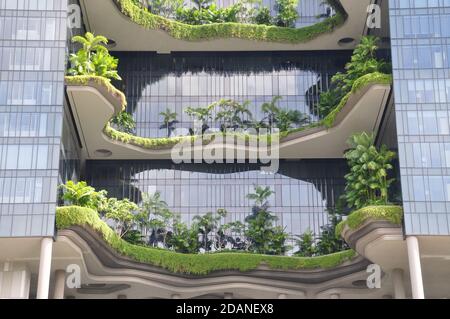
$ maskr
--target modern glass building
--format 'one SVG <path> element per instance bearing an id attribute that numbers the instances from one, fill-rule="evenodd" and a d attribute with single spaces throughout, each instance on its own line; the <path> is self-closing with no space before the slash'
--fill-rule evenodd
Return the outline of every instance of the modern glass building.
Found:
<path id="1" fill-rule="evenodd" d="M 261 5 L 240 7 L 234 21 L 190 21 L 176 10 L 159 8 L 151 1 L 123 0 L 0 0 L 0 298 L 220 298 L 340 299 L 349 298 L 450 298 L 450 248 L 449 97 L 450 44 L 449 37 L 450 2 L 442 0 L 415 1 L 411 0 L 302 0 L 292 9 L 298 12 L 290 27 L 283 26 L 275 0 L 263 1 Z M 364 132 L 374 136 L 374 148 L 386 148 L 398 154 L 386 176 L 395 180 L 389 188 L 386 202 L 372 202 L 357 209 L 342 200 L 348 192 L 346 175 L 353 171 L 345 158 L 351 135 Z M 77 70 L 68 76 L 75 60 L 69 61 L 70 54 L 79 53 L 82 46 L 71 41 L 72 37 L 90 32 L 107 37 L 109 53 L 118 60 L 120 80 L 104 78 L 105 66 L 89 59 L 91 72 Z M 326 94 L 337 90 L 332 78 L 352 71 L 348 63 L 357 59 L 353 52 L 369 36 L 380 37 L 374 59 L 388 62 L 375 72 L 369 64 L 338 97 Z M 278 171 L 269 173 L 261 169 L 265 163 L 251 158 L 268 135 L 256 137 L 249 130 L 271 128 L 284 120 L 290 121 L 279 135 L 270 130 L 270 142 L 277 146 Z M 210 164 L 206 161 L 174 162 L 173 151 L 182 142 L 193 143 L 192 153 L 215 147 L 221 161 Z M 206 127 L 222 134 L 225 128 L 244 128 L 231 141 L 221 145 L 218 138 L 200 142 Z M 104 190 L 112 201 L 86 201 L 79 182 L 85 182 L 98 191 Z M 136 127 L 126 130 L 115 120 L 126 110 Z M 367 268 L 374 263 L 380 267 L 376 285 L 369 284 Z M 203 119 L 203 129 L 195 131 L 200 112 L 209 107 L 210 111 Z M 63 197 L 64 188 L 59 185 L 74 181 L 73 195 Z M 261 199 L 251 195 L 260 186 L 271 194 Z M 216 1 L 217 8 L 231 8 L 237 1 Z M 268 212 L 265 226 L 256 231 L 254 226 Z M 227 162 L 225 155 L 240 153 L 244 157 Z M 161 202 L 149 202 L 148 198 L 159 193 Z M 187 0 L 183 9 L 197 7 Z M 257 10 L 267 7 L 266 15 Z"/>

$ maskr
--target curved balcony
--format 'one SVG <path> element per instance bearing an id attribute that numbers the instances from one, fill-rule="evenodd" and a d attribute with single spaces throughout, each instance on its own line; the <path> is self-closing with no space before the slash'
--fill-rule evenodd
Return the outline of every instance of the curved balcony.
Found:
<path id="1" fill-rule="evenodd" d="M 205 145 L 210 149 L 223 149 L 223 151 L 240 152 L 247 158 L 258 154 L 258 136 L 232 133 L 233 142 L 217 140 L 217 135 L 211 136 L 186 136 L 170 138 L 143 138 L 120 132 L 105 124 L 122 109 L 126 102 L 117 98 L 118 92 L 106 81 L 94 80 L 90 81 L 83 77 L 81 82 L 78 77 L 67 77 L 66 81 L 69 104 L 72 110 L 83 147 L 83 158 L 88 159 L 172 159 L 172 147 L 178 145 L 189 146 L 189 152 L 204 151 Z M 300 129 L 284 132 L 272 137 L 280 137 L 279 150 L 279 156 L 286 159 L 293 158 L 301 159 L 312 158 L 341 158 L 347 148 L 346 142 L 349 136 L 355 132 L 370 132 L 377 131 L 389 96 L 391 76 L 375 73 L 363 77 L 356 81 L 352 91 L 346 96 L 332 113 L 318 124 Z M 259 139 L 268 140 L 268 136 L 260 136 Z"/>
<path id="2" fill-rule="evenodd" d="M 313 291 L 326 299 L 329 291 L 344 288 L 349 295 L 370 294 L 368 289 L 351 287 L 353 282 L 365 277 L 365 270 L 368 264 L 366 260 L 358 256 L 352 250 L 325 256 L 308 258 L 260 255 L 243 253 L 219 253 L 192 255 L 175 253 L 171 251 L 132 245 L 122 240 L 100 219 L 95 211 L 78 207 L 62 207 L 57 210 L 56 218 L 58 231 L 55 247 L 55 255 L 65 257 L 54 260 L 57 265 L 79 259 L 83 269 L 83 288 L 72 291 L 79 296 L 106 293 L 101 289 L 116 292 L 127 289 L 126 293 L 159 298 L 170 298 L 177 294 L 180 298 L 192 298 L 217 294 L 222 295 L 231 293 L 234 297 L 285 298 L 304 298 Z M 143 288 L 147 293 L 142 293 Z"/>
<path id="3" fill-rule="evenodd" d="M 144 10 L 136 5 L 130 0 L 105 0 L 93 1 L 81 0 L 85 24 L 88 29 L 115 41 L 116 45 L 114 50 L 123 51 L 155 51 L 161 53 L 166 53 L 174 51 L 271 51 L 294 50 L 335 50 L 352 48 L 358 43 L 364 32 L 368 5 L 373 2 L 369 0 L 351 0 L 329 1 L 337 11 L 336 15 L 314 25 L 297 29 L 272 26 L 232 23 L 216 23 L 204 25 L 188 25 L 156 15 Z"/>
<path id="4" fill-rule="evenodd" d="M 380 265 L 386 270 L 398 268 L 408 269 L 407 262 L 406 243 L 404 239 L 402 227 L 403 209 L 398 206 L 369 206 L 356 211 L 349 215 L 347 219 L 339 224 L 336 228 L 336 236 L 342 236 L 347 243 L 360 254 L 369 260 Z"/>

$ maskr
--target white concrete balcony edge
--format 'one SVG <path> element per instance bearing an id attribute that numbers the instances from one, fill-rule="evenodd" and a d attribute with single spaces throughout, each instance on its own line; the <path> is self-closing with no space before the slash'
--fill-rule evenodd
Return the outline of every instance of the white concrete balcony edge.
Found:
<path id="1" fill-rule="evenodd" d="M 115 41 L 116 45 L 112 50 L 123 51 L 152 51 L 162 53 L 167 53 L 175 51 L 283 51 L 330 50 L 352 49 L 359 42 L 364 33 L 367 17 L 367 8 L 373 2 L 370 0 L 341 0 L 341 3 L 348 15 L 346 22 L 331 32 L 321 34 L 309 41 L 295 44 L 289 43 L 277 43 L 234 38 L 228 38 L 198 41 L 188 41 L 174 38 L 164 31 L 149 29 L 137 24 L 122 14 L 113 0 L 81 0 L 84 21 L 88 30 L 105 36 Z M 343 38 L 354 39 L 354 41 L 343 45 L 338 42 Z"/>

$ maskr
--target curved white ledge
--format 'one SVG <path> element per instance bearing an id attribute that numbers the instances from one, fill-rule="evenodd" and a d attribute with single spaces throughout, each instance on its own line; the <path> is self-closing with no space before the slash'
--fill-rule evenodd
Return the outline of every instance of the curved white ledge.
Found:
<path id="1" fill-rule="evenodd" d="M 348 147 L 346 142 L 349 136 L 356 132 L 373 132 L 378 130 L 391 87 L 387 85 L 371 84 L 351 96 L 346 104 L 337 116 L 333 127 L 329 129 L 322 127 L 310 129 L 292 134 L 282 140 L 279 146 L 279 158 L 286 159 L 336 158 L 341 158 Z M 67 85 L 69 103 L 72 110 L 83 147 L 83 158 L 88 159 L 105 159 L 105 155 L 96 151 L 101 150 L 106 150 L 112 153 L 106 159 L 171 159 L 171 148 L 156 150 L 149 149 L 113 140 L 104 134 L 104 127 L 111 117 L 120 110 L 105 97 L 105 93 L 92 86 L 75 86 Z M 225 152 L 245 149 L 247 158 L 251 155 L 257 154 L 257 147 L 231 144 L 225 144 L 221 146 Z M 193 152 L 202 145 L 192 147 Z M 210 147 L 218 144 L 210 143 Z"/>
<path id="2" fill-rule="evenodd" d="M 148 29 L 137 24 L 121 13 L 115 3 L 111 0 L 81 0 L 84 20 L 88 30 L 103 35 L 117 43 L 113 50 L 122 51 L 154 51 L 162 53 L 168 53 L 174 51 L 272 51 L 295 50 L 332 50 L 351 49 L 359 42 L 364 33 L 367 13 L 367 7 L 373 2 L 369 0 L 341 0 L 342 5 L 348 14 L 348 18 L 344 24 L 333 31 L 319 35 L 315 38 L 306 42 L 296 44 L 268 42 L 234 38 L 219 39 L 196 41 L 189 41 L 174 38 L 164 31 Z M 352 38 L 356 40 L 349 45 L 343 46 L 338 43 L 342 38 Z"/>

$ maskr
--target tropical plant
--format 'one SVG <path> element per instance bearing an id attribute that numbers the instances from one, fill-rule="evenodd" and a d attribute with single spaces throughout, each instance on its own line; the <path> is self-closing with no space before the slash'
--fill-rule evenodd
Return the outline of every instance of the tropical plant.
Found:
<path id="1" fill-rule="evenodd" d="M 111 120 L 111 123 L 115 125 L 118 130 L 125 133 L 132 134 L 134 131 L 136 127 L 136 123 L 135 123 L 134 119 L 130 113 L 124 111 L 122 112 L 121 112 Z"/>
<path id="2" fill-rule="evenodd" d="M 190 228 L 181 220 L 181 215 L 175 215 L 173 220 L 172 231 L 171 235 L 168 240 L 168 244 L 174 251 L 182 253 L 197 253 L 199 249 L 198 233 L 199 233 L 197 226 L 194 222 Z"/>
<path id="3" fill-rule="evenodd" d="M 90 208 L 98 211 L 106 197 L 107 192 L 103 190 L 98 192 L 92 187 L 87 185 L 87 183 L 83 181 L 76 183 L 70 180 L 63 184 L 59 186 L 63 191 L 62 199 L 67 203 L 71 205 Z"/>
<path id="4" fill-rule="evenodd" d="M 72 42 L 80 44 L 82 47 L 77 52 L 70 55 L 69 59 L 71 63 L 71 67 L 68 71 L 69 75 L 78 76 L 82 75 L 101 76 L 110 79 L 122 80 L 121 79 L 117 72 L 118 60 L 110 55 L 106 46 L 108 42 L 107 38 L 103 36 L 96 36 L 88 31 L 83 38 L 83 36 L 75 36 L 72 38 Z"/>
<path id="5" fill-rule="evenodd" d="M 136 224 L 136 216 L 132 213 L 138 210 L 138 206 L 134 203 L 127 199 L 118 200 L 117 198 L 108 198 L 106 206 L 104 209 L 105 214 L 105 218 L 114 221 L 114 229 L 118 236 L 121 238 L 131 230 Z"/>
<path id="6" fill-rule="evenodd" d="M 322 92 L 317 106 L 319 114 L 322 118 L 326 117 L 339 103 L 346 94 L 350 92 L 356 80 L 365 75 L 376 72 L 388 72 L 389 67 L 383 59 L 377 59 L 376 54 L 378 47 L 379 38 L 371 36 L 367 36 L 362 38 L 361 42 L 355 49 L 352 55 L 351 60 L 346 66 L 344 73 L 339 72 L 332 77 L 330 89 L 326 92 Z"/>
<path id="7" fill-rule="evenodd" d="M 280 254 L 284 253 L 286 249 L 285 242 L 288 237 L 283 228 L 278 226 L 274 226 L 274 222 L 277 222 L 277 217 L 272 214 L 269 210 L 268 198 L 273 194 L 273 191 L 268 187 L 255 186 L 255 192 L 247 195 L 247 198 L 255 202 L 252 209 L 252 213 L 245 219 L 247 226 L 245 230 L 245 235 L 248 242 L 248 249 L 253 252 L 267 254 Z"/>
<path id="8" fill-rule="evenodd" d="M 170 222 L 173 217 L 171 212 L 168 210 L 168 206 L 166 202 L 162 200 L 160 191 L 153 193 L 142 193 L 142 201 L 138 216 L 138 223 L 145 238 L 148 238 L 148 231 L 152 230 L 150 241 L 151 244 L 155 246 L 159 241 L 166 245 L 166 239 Z M 162 234 L 162 238 L 158 238 L 160 234 Z"/>
<path id="9" fill-rule="evenodd" d="M 223 209 L 219 209 L 216 214 L 209 212 L 202 216 L 198 215 L 193 218 L 193 220 L 196 224 L 198 230 L 201 235 L 201 247 L 207 252 L 211 250 L 214 244 L 209 238 L 211 233 L 217 231 L 220 221 L 227 215 L 227 211 Z"/>
<path id="10" fill-rule="evenodd" d="M 302 235 L 298 236 L 297 245 L 299 249 L 295 254 L 295 255 L 303 257 L 312 257 L 316 255 L 317 251 L 316 245 L 315 242 L 314 233 L 309 229 L 307 229 Z"/>
<path id="11" fill-rule="evenodd" d="M 244 102 L 242 104 L 233 100 L 227 99 L 223 99 L 217 102 L 216 102 L 215 106 L 218 110 L 215 117 L 215 121 L 220 123 L 221 130 L 224 131 L 228 129 L 233 129 L 242 128 L 249 122 L 243 117 L 251 118 L 252 114 L 248 108 L 249 104 L 249 101 Z"/>
<path id="12" fill-rule="evenodd" d="M 294 125 L 298 126 L 306 124 L 309 120 L 309 116 L 302 113 L 297 110 L 286 110 L 279 107 L 278 102 L 283 98 L 280 96 L 276 96 L 272 98 L 271 102 L 266 102 L 262 104 L 261 109 L 265 116 L 262 122 L 267 122 L 267 126 L 271 129 L 275 127 L 279 129 L 281 132 L 285 132 L 289 131 L 292 127 Z"/>
<path id="13" fill-rule="evenodd" d="M 275 7 L 278 13 L 275 18 L 276 24 L 283 27 L 295 27 L 295 24 L 299 16 L 297 9 L 298 4 L 298 0 L 276 0 Z"/>
<path id="14" fill-rule="evenodd" d="M 208 124 L 212 119 L 212 112 L 215 106 L 214 102 L 213 104 L 210 105 L 206 107 L 196 107 L 198 108 L 189 107 L 185 109 L 185 113 L 189 115 L 194 121 L 198 121 L 202 126 L 202 133 L 209 129 L 209 125 Z"/>
<path id="15" fill-rule="evenodd" d="M 269 8 L 265 6 L 259 6 L 257 10 L 256 10 L 252 19 L 252 22 L 256 24 L 265 25 L 272 25 L 273 23 L 273 19 L 271 15 L 270 8 Z"/>
<path id="16" fill-rule="evenodd" d="M 374 134 L 361 133 L 353 135 L 348 141 L 351 149 L 344 154 L 347 160 L 351 171 L 345 177 L 346 181 L 345 198 L 349 207 L 358 209 L 370 205 L 383 205 L 388 204 L 388 193 L 389 187 L 395 179 L 388 179 L 388 171 L 394 167 L 390 164 L 396 155 L 384 145 L 377 149 L 374 143 Z"/>
<path id="17" fill-rule="evenodd" d="M 181 8 L 183 8 L 184 4 L 184 0 L 150 0 L 148 6 L 149 10 L 153 13 L 167 18 L 174 17 L 176 12 Z"/>
<path id="18" fill-rule="evenodd" d="M 166 111 L 160 113 L 160 114 L 163 118 L 163 123 L 160 127 L 160 129 L 165 129 L 167 134 L 167 137 L 170 137 L 172 133 L 175 128 L 174 126 L 179 122 L 177 119 L 178 114 L 176 112 L 172 112 L 171 110 L 167 108 Z"/>
<path id="19" fill-rule="evenodd" d="M 335 253 L 349 248 L 341 236 L 336 236 L 336 227 L 342 220 L 343 210 L 344 206 L 342 200 L 338 200 L 335 207 L 327 209 L 328 215 L 328 224 L 321 227 L 321 233 L 316 245 L 317 255 L 325 255 Z"/>

